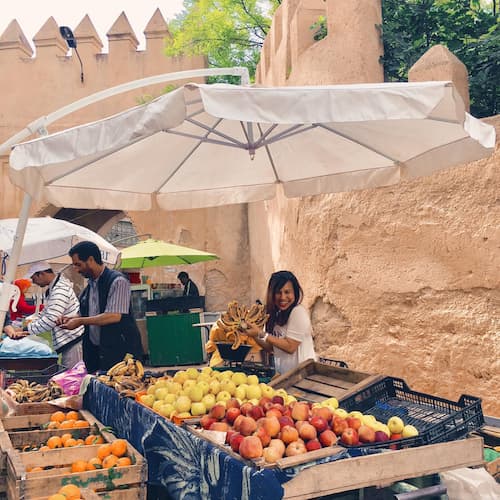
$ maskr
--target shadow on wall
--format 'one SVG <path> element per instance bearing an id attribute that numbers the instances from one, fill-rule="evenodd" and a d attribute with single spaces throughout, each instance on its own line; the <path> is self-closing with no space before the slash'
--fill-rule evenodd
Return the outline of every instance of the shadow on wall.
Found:
<path id="1" fill-rule="evenodd" d="M 345 334 L 351 329 L 351 324 L 348 318 L 344 316 L 334 304 L 324 302 L 321 297 L 317 297 L 314 302 L 311 308 L 311 319 L 313 327 L 313 334 L 316 352 L 320 355 L 325 351 L 331 347 L 344 344 Z"/>

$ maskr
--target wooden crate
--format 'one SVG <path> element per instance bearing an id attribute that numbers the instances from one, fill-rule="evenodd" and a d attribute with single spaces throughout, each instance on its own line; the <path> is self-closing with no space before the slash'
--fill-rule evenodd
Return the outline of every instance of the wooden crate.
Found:
<path id="1" fill-rule="evenodd" d="M 58 410 L 62 410 L 62 408 L 48 402 L 20 403 L 16 401 L 4 390 L 0 388 L 0 399 L 3 399 L 8 406 L 12 410 L 15 415 L 26 415 L 48 413 L 52 413 Z"/>
<path id="2" fill-rule="evenodd" d="M 69 448 L 56 449 L 43 452 L 39 451 L 21 453 L 13 449 L 7 451 L 7 498 L 12 500 L 17 499 L 29 499 L 41 497 L 47 492 L 47 485 L 50 484 L 51 490 L 57 491 L 61 486 L 70 483 L 98 491 L 99 495 L 118 500 L 136 500 L 145 498 L 145 486 L 147 478 L 147 469 L 145 459 L 128 443 L 128 456 L 135 457 L 135 464 L 130 466 L 118 467 L 75 473 L 71 473 L 71 463 L 77 460 L 88 460 L 97 455 L 97 451 L 100 445 L 92 445 Z M 28 472 L 28 470 L 37 466 L 55 468 L 34 472 Z"/>
<path id="3" fill-rule="evenodd" d="M 312 360 L 308 360 L 298 365 L 294 370 L 292 370 L 272 380 L 269 385 L 276 389 L 283 388 L 290 394 L 301 400 L 305 400 L 313 402 L 320 402 L 333 396 L 339 400 L 356 392 L 382 378 L 380 375 L 374 375 L 345 368 L 324 364 Z"/>

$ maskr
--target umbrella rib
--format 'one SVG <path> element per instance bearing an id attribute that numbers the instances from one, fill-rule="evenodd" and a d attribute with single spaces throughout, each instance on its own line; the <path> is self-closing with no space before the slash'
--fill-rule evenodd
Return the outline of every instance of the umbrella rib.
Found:
<path id="1" fill-rule="evenodd" d="M 312 129 L 316 126 L 315 124 L 307 126 L 304 124 L 297 124 L 273 136 L 267 140 L 262 140 L 260 145 L 271 144 L 280 140 L 288 138 L 298 134 Z"/>
<path id="2" fill-rule="evenodd" d="M 212 133 L 226 139 L 231 142 L 240 146 L 246 149 L 246 145 L 234 138 L 222 132 L 215 130 L 215 128 L 220 122 L 222 119 L 221 117 L 214 126 L 210 127 L 196 120 L 190 119 L 185 119 L 194 125 L 206 130 L 210 133 Z"/>
<path id="3" fill-rule="evenodd" d="M 272 157 L 270 149 L 268 144 L 264 142 L 264 146 L 273 170 L 276 182 L 278 182 L 279 179 L 276 167 Z M 265 136 L 262 133 L 262 129 L 260 124 L 257 124 L 258 128 L 261 133 L 261 138 Z M 267 134 L 273 128 L 277 126 L 276 124 L 272 127 L 270 127 L 266 133 Z"/>
<path id="4" fill-rule="evenodd" d="M 265 140 L 268 135 L 279 125 L 277 124 L 273 124 L 265 131 L 267 132 L 262 133 L 262 129 L 260 123 L 258 126 L 260 133 L 261 131 L 261 136 L 257 141 L 255 144 L 256 149 L 260 147 L 261 145 L 265 144 Z"/>
<path id="5" fill-rule="evenodd" d="M 164 130 L 164 132 L 169 134 L 176 135 L 189 138 L 197 139 L 201 142 L 206 143 L 216 144 L 241 149 L 243 145 L 234 144 L 226 142 L 219 140 L 211 139 L 207 137 L 208 134 L 202 137 L 194 134 L 189 134 L 189 133 L 172 130 Z"/>

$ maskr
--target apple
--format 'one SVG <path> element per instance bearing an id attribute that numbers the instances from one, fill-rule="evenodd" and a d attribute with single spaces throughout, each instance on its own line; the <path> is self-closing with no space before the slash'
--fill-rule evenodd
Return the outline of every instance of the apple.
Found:
<path id="1" fill-rule="evenodd" d="M 300 420 L 308 420 L 310 412 L 310 409 L 308 404 L 303 402 L 298 402 L 293 405 L 293 406 L 291 414 L 292 417 L 295 421 Z"/>
<path id="2" fill-rule="evenodd" d="M 152 407 L 155 401 L 155 396 L 152 394 L 144 394 L 139 397 L 139 401 L 143 404 L 149 407 Z"/>
<path id="3" fill-rule="evenodd" d="M 245 373 L 241 372 L 236 372 L 232 375 L 231 380 L 236 386 L 238 386 L 247 382 L 247 376 Z"/>
<path id="4" fill-rule="evenodd" d="M 213 406 L 215 406 L 216 402 L 216 400 L 215 395 L 208 393 L 210 394 L 206 394 L 202 399 L 203 404 L 204 403 L 207 410 L 210 411 Z"/>
<path id="5" fill-rule="evenodd" d="M 174 382 L 176 382 L 182 385 L 188 378 L 188 376 L 185 371 L 181 370 L 180 370 L 176 372 L 173 377 Z"/>
<path id="6" fill-rule="evenodd" d="M 257 428 L 253 434 L 253 435 L 258 437 L 261 441 L 262 442 L 262 446 L 264 447 L 268 446 L 271 440 L 271 437 L 263 426 L 259 426 L 261 427 L 257 427 Z"/>
<path id="7" fill-rule="evenodd" d="M 182 389 L 187 393 L 190 389 L 196 385 L 196 380 L 191 379 L 187 379 L 182 385 Z"/>
<path id="8" fill-rule="evenodd" d="M 321 433 L 322 432 L 328 428 L 328 421 L 324 418 L 318 415 L 314 415 L 314 412 L 313 415 L 309 420 L 310 424 L 315 428 L 317 432 Z"/>
<path id="9" fill-rule="evenodd" d="M 286 444 L 288 444 L 292 442 L 297 440 L 299 438 L 299 434 L 298 430 L 294 427 L 290 426 L 285 426 L 281 429 L 280 434 L 280 439 Z"/>
<path id="10" fill-rule="evenodd" d="M 251 399 L 255 399 L 259 400 L 262 396 L 262 391 L 259 385 L 257 384 L 249 384 L 246 389 L 246 398 L 250 400 Z M 253 375 L 251 375 L 247 378 L 249 378 Z"/>
<path id="11" fill-rule="evenodd" d="M 240 425 L 242 420 L 243 420 L 244 416 L 243 414 L 239 414 L 241 415 L 237 416 L 232 425 L 233 425 L 233 429 L 239 432 Z"/>
<path id="12" fill-rule="evenodd" d="M 226 433 L 225 443 L 230 445 L 230 441 L 232 436 L 239 433 L 232 428 L 229 428 L 229 429 Z"/>
<path id="13" fill-rule="evenodd" d="M 209 393 L 209 382 L 206 380 L 204 380 L 199 378 L 197 382 L 197 386 L 202 389 L 203 393 L 203 395 L 205 395 Z"/>
<path id="14" fill-rule="evenodd" d="M 334 410 L 338 408 L 339 406 L 339 404 L 337 398 L 333 397 L 327 399 L 322 402 L 321 403 L 322 406 L 326 406 L 331 408 Z"/>
<path id="15" fill-rule="evenodd" d="M 419 433 L 417 429 L 412 425 L 405 425 L 402 431 L 402 437 L 405 438 L 415 437 L 419 435 Z"/>
<path id="16" fill-rule="evenodd" d="M 356 430 L 352 427 L 348 427 L 342 434 L 340 440 L 343 444 L 350 445 L 350 446 L 358 444 L 359 440 L 358 434 Z"/>
<path id="17" fill-rule="evenodd" d="M 224 432 L 227 432 L 229 429 L 229 425 L 225 422 L 216 421 L 210 425 L 209 430 Z"/>
<path id="18" fill-rule="evenodd" d="M 236 386 L 232 380 L 228 379 L 226 380 L 222 380 L 221 383 L 221 390 L 227 392 L 232 396 L 235 394 Z"/>
<path id="19" fill-rule="evenodd" d="M 232 450 L 236 452 L 239 452 L 240 445 L 242 441 L 245 437 L 239 433 L 236 433 L 231 436 L 230 441 L 229 443 Z"/>
<path id="20" fill-rule="evenodd" d="M 217 421 L 218 420 L 214 418 L 208 414 L 204 414 L 200 419 L 200 424 L 204 430 L 205 429 L 208 430 L 212 424 L 213 423 Z"/>
<path id="21" fill-rule="evenodd" d="M 362 423 L 360 419 L 355 417 L 347 417 L 346 419 L 348 426 L 349 427 L 354 429 L 357 430 L 361 427 Z"/>
<path id="22" fill-rule="evenodd" d="M 158 410 L 161 415 L 167 418 L 171 418 L 171 416 L 174 412 L 175 410 L 174 406 L 170 403 L 163 403 Z"/>
<path id="23" fill-rule="evenodd" d="M 266 410 L 272 407 L 272 403 L 271 398 L 270 398 L 266 396 L 262 396 L 259 400 L 259 406 Z"/>
<path id="24" fill-rule="evenodd" d="M 348 415 L 347 411 L 341 408 L 338 408 L 334 410 L 334 415 L 338 416 L 342 418 L 346 418 Z"/>
<path id="25" fill-rule="evenodd" d="M 354 410 L 348 413 L 349 418 L 350 417 L 359 418 L 361 420 L 363 416 L 363 413 L 359 411 Z"/>
<path id="26" fill-rule="evenodd" d="M 159 408 L 164 404 L 164 401 L 160 399 L 156 400 L 155 400 L 152 406 L 152 409 L 158 412 L 159 412 Z"/>
<path id="27" fill-rule="evenodd" d="M 272 403 L 276 403 L 279 404 L 284 405 L 285 403 L 284 399 L 282 395 L 277 394 L 272 397 Z"/>
<path id="28" fill-rule="evenodd" d="M 187 368 L 186 373 L 188 379 L 196 380 L 198 377 L 200 372 L 195 368 L 193 367 L 189 368 Z"/>
<path id="29" fill-rule="evenodd" d="M 240 404 L 237 398 L 230 398 L 230 399 L 226 401 L 226 409 L 233 408 L 240 408 Z"/>
<path id="30" fill-rule="evenodd" d="M 294 422 L 292 418 L 290 416 L 284 415 L 280 417 L 278 417 L 279 424 L 280 422 L 280 427 L 282 428 L 286 425 L 294 426 Z"/>
<path id="31" fill-rule="evenodd" d="M 192 387 L 188 390 L 188 395 L 192 402 L 200 402 L 202 399 L 204 395 L 202 387 L 196 385 Z"/>
<path id="32" fill-rule="evenodd" d="M 274 395 L 274 388 L 264 383 L 260 383 L 259 385 L 261 389 L 262 395 L 266 397 L 272 398 Z"/>
<path id="33" fill-rule="evenodd" d="M 209 393 L 213 394 L 215 395 L 219 393 L 221 389 L 220 390 L 221 385 L 219 381 L 216 378 L 209 383 Z"/>
<path id="34" fill-rule="evenodd" d="M 253 406 L 253 404 L 247 401 L 248 402 L 244 402 L 240 407 L 240 410 L 242 414 L 242 415 L 246 415 Z"/>
<path id="35" fill-rule="evenodd" d="M 362 443 L 373 443 L 375 440 L 375 432 L 373 428 L 367 425 L 361 425 L 359 429 L 358 430 L 359 441 Z"/>
<path id="36" fill-rule="evenodd" d="M 246 459 L 252 459 L 261 457 L 263 453 L 263 448 L 261 440 L 256 436 L 250 435 L 243 438 L 239 447 L 239 452 L 242 457 Z"/>
<path id="37" fill-rule="evenodd" d="M 255 420 L 257 420 L 261 418 L 265 415 L 264 409 L 260 406 L 253 406 L 247 413 L 247 415 L 251 417 Z"/>
<path id="38" fill-rule="evenodd" d="M 326 430 L 319 434 L 319 438 L 318 438 L 321 444 L 325 447 L 332 446 L 336 444 L 337 442 L 337 437 L 333 431 L 329 429 Z"/>
<path id="39" fill-rule="evenodd" d="M 156 400 L 163 400 L 164 398 L 169 392 L 167 387 L 159 387 L 154 391 L 154 395 Z"/>
<path id="40" fill-rule="evenodd" d="M 213 369 L 211 367 L 207 366 L 201 369 L 201 374 L 207 375 L 211 375 L 213 371 Z"/>
<path id="41" fill-rule="evenodd" d="M 174 406 L 177 413 L 185 412 L 189 412 L 191 407 L 191 401 L 189 397 L 185 396 L 179 396 L 176 401 Z"/>
<path id="42" fill-rule="evenodd" d="M 226 414 L 225 416 L 228 422 L 228 423 L 233 424 L 236 419 L 241 413 L 240 409 L 235 407 L 229 407 L 231 408 L 227 409 Z"/>
<path id="43" fill-rule="evenodd" d="M 404 423 L 402 419 L 400 417 L 396 416 L 391 416 L 387 422 L 387 425 L 391 434 L 397 434 L 402 433 L 402 432 L 404 428 Z"/>
<path id="44" fill-rule="evenodd" d="M 389 438 L 385 432 L 380 430 L 376 431 L 375 432 L 375 442 L 384 442 L 389 440 Z"/>
<path id="45" fill-rule="evenodd" d="M 234 397 L 238 399 L 239 400 L 245 400 L 246 398 L 246 384 L 242 384 L 241 386 L 237 386 L 234 393 Z"/>
<path id="46" fill-rule="evenodd" d="M 286 447 L 282 440 L 277 438 L 272 438 L 269 444 L 269 447 L 273 447 L 278 448 L 279 451 L 282 457 L 284 455 Z"/>
<path id="47" fill-rule="evenodd" d="M 349 427 L 346 419 L 341 417 L 335 416 L 333 418 L 332 425 L 332 429 L 334 433 L 338 436 L 339 436 Z"/>
<path id="48" fill-rule="evenodd" d="M 318 449 L 320 449 L 322 446 L 320 442 L 317 438 L 315 438 L 306 442 L 305 446 L 306 446 L 307 451 L 312 451 Z"/>
<path id="49" fill-rule="evenodd" d="M 275 407 L 268 409 L 265 414 L 268 417 L 274 417 L 279 419 L 279 418 L 283 416 L 283 413 L 277 408 L 273 408 Z"/>
<path id="50" fill-rule="evenodd" d="M 299 432 L 299 436 L 305 441 L 312 440 L 310 439 L 315 439 L 317 436 L 317 431 L 315 427 L 309 423 L 308 422 L 304 422 L 301 426 Z"/>
<path id="51" fill-rule="evenodd" d="M 176 394 L 168 393 L 168 395 L 167 393 L 163 399 L 163 402 L 166 403 L 173 404 L 177 398 Z"/>
<path id="52" fill-rule="evenodd" d="M 257 423 L 253 418 L 248 416 L 244 416 L 239 423 L 238 427 L 238 431 L 245 436 L 250 436 L 257 428 Z"/>
<path id="53" fill-rule="evenodd" d="M 281 459 L 283 457 L 283 453 L 280 453 L 280 451 L 277 447 L 269 446 L 266 448 L 264 448 L 263 453 L 263 457 L 267 464 L 268 463 L 274 463 Z"/>
<path id="54" fill-rule="evenodd" d="M 222 420 L 225 416 L 226 412 L 226 408 L 223 405 L 219 404 L 215 404 L 210 410 L 210 416 L 216 419 L 217 420 Z"/>
<path id="55" fill-rule="evenodd" d="M 221 390 L 216 396 L 216 401 L 218 402 L 223 401 L 227 402 L 233 396 L 227 391 Z"/>
<path id="56" fill-rule="evenodd" d="M 259 379 L 257 375 L 253 375 L 253 374 L 247 376 L 247 384 L 250 385 L 257 385 L 257 387 L 259 383 Z"/>
<path id="57" fill-rule="evenodd" d="M 274 437 L 278 435 L 281 429 L 279 421 L 276 417 L 263 417 L 257 421 L 257 427 L 263 427 L 270 436 Z"/>
<path id="58" fill-rule="evenodd" d="M 294 441 L 289 443 L 286 448 L 285 453 L 286 456 L 293 456 L 301 454 L 307 453 L 307 449 L 303 441 L 301 440 L 296 440 Z"/>
<path id="59" fill-rule="evenodd" d="M 199 401 L 201 402 L 193 402 L 191 406 L 191 414 L 194 416 L 199 416 L 205 414 L 206 414 L 207 410 L 203 402 Z"/>
<path id="60" fill-rule="evenodd" d="M 231 379 L 234 373 L 232 370 L 226 370 L 220 373 L 220 380 L 227 380 Z"/>
<path id="61" fill-rule="evenodd" d="M 325 406 L 316 406 L 311 409 L 311 412 L 312 416 L 316 416 L 322 418 L 327 422 L 331 421 L 333 417 L 333 412 L 329 407 Z"/>

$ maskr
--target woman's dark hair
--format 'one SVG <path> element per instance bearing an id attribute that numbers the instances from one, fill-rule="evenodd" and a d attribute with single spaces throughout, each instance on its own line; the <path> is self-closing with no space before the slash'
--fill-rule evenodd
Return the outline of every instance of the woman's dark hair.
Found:
<path id="1" fill-rule="evenodd" d="M 98 246 L 94 243 L 90 241 L 81 241 L 73 246 L 69 251 L 69 256 L 73 256 L 76 253 L 81 261 L 86 261 L 92 256 L 97 264 L 102 264 L 101 252 Z"/>
<path id="2" fill-rule="evenodd" d="M 266 303 L 266 311 L 269 315 L 269 319 L 266 325 L 266 331 L 272 334 L 275 324 L 282 326 L 287 323 L 291 312 L 296 305 L 302 302 L 303 295 L 303 291 L 297 279 L 293 273 L 288 271 L 279 271 L 272 274 L 268 283 Z M 295 299 L 291 306 L 284 311 L 278 309 L 275 304 L 275 295 L 287 282 L 291 282 L 294 290 Z"/>

